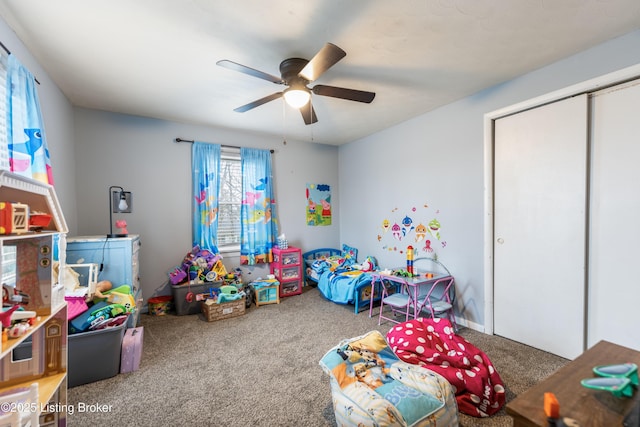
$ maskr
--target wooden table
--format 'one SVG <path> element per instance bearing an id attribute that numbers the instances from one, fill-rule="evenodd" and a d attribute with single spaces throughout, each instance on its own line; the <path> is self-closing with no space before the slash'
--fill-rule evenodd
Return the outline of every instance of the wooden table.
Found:
<path id="1" fill-rule="evenodd" d="M 559 403 L 561 416 L 575 419 L 581 427 L 587 427 L 622 426 L 624 418 L 640 403 L 640 391 L 636 390 L 632 398 L 616 398 L 611 392 L 589 389 L 584 387 L 579 383 L 582 379 L 595 377 L 592 371 L 594 366 L 630 362 L 640 365 L 640 352 L 605 341 L 601 341 L 571 362 L 564 366 L 548 378 L 521 394 L 515 399 L 507 404 L 505 410 L 514 420 L 514 427 L 527 426 L 548 426 L 543 406 L 543 397 L 545 392 L 551 392 L 555 394 Z"/>

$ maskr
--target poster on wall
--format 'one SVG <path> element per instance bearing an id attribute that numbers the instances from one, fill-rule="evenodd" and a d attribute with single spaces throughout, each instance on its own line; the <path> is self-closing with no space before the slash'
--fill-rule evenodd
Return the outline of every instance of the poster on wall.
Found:
<path id="1" fill-rule="evenodd" d="M 331 194 L 330 185 L 324 184 L 310 184 L 308 183 L 306 187 L 306 197 L 307 201 L 306 206 L 306 223 L 310 226 L 326 226 L 331 225 Z"/>

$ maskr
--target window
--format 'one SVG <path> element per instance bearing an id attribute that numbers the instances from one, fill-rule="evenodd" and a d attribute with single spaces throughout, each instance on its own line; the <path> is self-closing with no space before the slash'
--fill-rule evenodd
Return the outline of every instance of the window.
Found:
<path id="1" fill-rule="evenodd" d="M 7 68 L 8 54 L 2 49 L 0 49 L 0 98 L 3 102 L 0 102 L 0 170 L 10 170 L 9 154 L 7 134 L 6 94 Z"/>
<path id="2" fill-rule="evenodd" d="M 17 250 L 16 246 L 3 245 L 1 254 L 2 260 L 2 278 L 1 276 L 2 283 L 15 288 L 16 284 L 17 273 Z"/>
<path id="3" fill-rule="evenodd" d="M 233 149 L 223 148 L 220 161 L 220 182 L 218 214 L 218 226 L 217 245 L 220 252 L 239 252 L 240 248 L 241 221 L 242 187 L 241 162 L 240 153 L 239 149 Z"/>

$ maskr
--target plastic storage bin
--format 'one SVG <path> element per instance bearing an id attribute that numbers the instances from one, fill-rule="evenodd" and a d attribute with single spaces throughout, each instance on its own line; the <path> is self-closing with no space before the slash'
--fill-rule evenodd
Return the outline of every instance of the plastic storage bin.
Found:
<path id="1" fill-rule="evenodd" d="M 173 303 L 177 315 L 188 315 L 202 313 L 201 304 L 203 300 L 198 300 L 197 295 L 200 294 L 209 293 L 210 288 L 219 288 L 222 284 L 221 280 L 214 282 L 207 282 L 199 284 L 188 284 L 172 285 L 173 299 Z"/>
<path id="2" fill-rule="evenodd" d="M 122 342 L 127 321 L 120 325 L 104 329 L 68 335 L 68 362 L 67 371 L 69 388 L 113 377 L 120 372 Z"/>

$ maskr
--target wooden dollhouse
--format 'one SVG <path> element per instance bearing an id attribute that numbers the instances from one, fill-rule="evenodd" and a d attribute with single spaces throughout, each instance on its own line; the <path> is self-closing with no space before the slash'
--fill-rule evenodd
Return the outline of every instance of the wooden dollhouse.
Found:
<path id="1" fill-rule="evenodd" d="M 0 235 L 0 274 L 3 284 L 28 297 L 17 303 L 10 301 L 7 305 L 20 304 L 23 310 L 15 311 L 11 319 L 14 323 L 23 313 L 31 313 L 27 324 L 22 324 L 23 329 L 10 334 L 11 326 L 3 328 L 0 358 L 0 394 L 2 401 L 14 407 L 15 411 L 0 414 L 0 421 L 3 417 L 19 426 L 31 421 L 31 425 L 66 426 L 67 366 L 67 308 L 64 298 L 64 285 L 60 282 L 55 264 L 64 261 L 67 228 L 53 186 L 0 170 L 0 202 L 11 215 L 3 215 L 2 231 Z M 49 222 L 24 229 L 25 219 L 19 216 L 32 212 L 51 217 Z M 14 204 L 21 208 L 18 213 L 12 208 Z M 16 225 L 16 218 L 20 219 Z"/>

